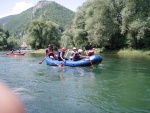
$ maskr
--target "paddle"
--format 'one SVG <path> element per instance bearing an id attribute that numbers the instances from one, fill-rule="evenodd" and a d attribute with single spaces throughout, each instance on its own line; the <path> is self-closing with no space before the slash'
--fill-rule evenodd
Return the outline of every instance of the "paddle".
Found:
<path id="1" fill-rule="evenodd" d="M 90 61 L 90 63 L 92 67 L 93 68 L 94 68 L 94 64 L 93 66 L 92 62 L 89 57 L 88 57 Z"/>
<path id="2" fill-rule="evenodd" d="M 39 61 L 39 64 L 43 64 L 41 63 L 46 59 L 47 55 L 40 63 Z"/>
<path id="3" fill-rule="evenodd" d="M 65 54 L 65 58 L 67 58 L 67 56 L 70 50 L 67 50 L 67 53 Z"/>
<path id="4" fill-rule="evenodd" d="M 61 69 L 62 68 L 65 66 L 64 63 L 65 62 L 61 63 L 62 64 L 58 65 Z"/>
<path id="5" fill-rule="evenodd" d="M 54 62 L 55 64 L 61 68 L 62 68 L 66 65 L 64 65 L 65 61 L 62 63 L 58 64 Z M 42 64 L 42 63 L 46 58 L 46 57 L 40 62 L 38 63 L 41 64 Z"/>
<path id="6" fill-rule="evenodd" d="M 58 66 L 58 67 L 62 68 L 66 65 L 64 65 L 65 61 L 61 62 L 63 63 L 58 64 L 54 62 L 52 62 Z"/>
<path id="7" fill-rule="evenodd" d="M 94 68 L 94 66 L 92 62 L 89 57 L 88 55 L 88 59 L 90 60 L 90 65 L 91 63 L 92 68 Z M 86 52 L 87 55 L 87 50 L 85 50 Z"/>

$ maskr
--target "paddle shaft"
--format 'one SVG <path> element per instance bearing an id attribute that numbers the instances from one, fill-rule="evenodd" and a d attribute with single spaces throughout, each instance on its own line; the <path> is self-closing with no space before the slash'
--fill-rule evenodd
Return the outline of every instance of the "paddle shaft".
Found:
<path id="1" fill-rule="evenodd" d="M 91 60 L 90 59 L 89 57 L 90 63 L 92 67 L 93 69 L 94 67 L 94 66 Z"/>
<path id="2" fill-rule="evenodd" d="M 91 61 L 90 62 L 91 65 L 93 69 L 94 67 L 94 66 L 92 62 L 89 57 L 87 58 Z M 85 50 L 86 52 L 87 55 L 87 50 Z"/>

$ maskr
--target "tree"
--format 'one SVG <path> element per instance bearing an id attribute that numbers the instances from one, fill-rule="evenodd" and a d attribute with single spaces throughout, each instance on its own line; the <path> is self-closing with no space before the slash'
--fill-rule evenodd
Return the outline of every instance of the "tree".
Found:
<path id="1" fill-rule="evenodd" d="M 37 20 L 33 20 L 28 30 L 29 38 L 28 36 L 28 41 L 27 41 L 32 47 L 33 48 L 35 49 L 46 48 L 48 44 L 53 44 L 57 47 L 59 47 L 61 33 L 58 25 L 55 23 L 51 21 Z"/>
<path id="2" fill-rule="evenodd" d="M 97 47 L 103 47 L 109 49 L 120 49 L 126 47 L 130 48 L 131 47 L 137 49 L 146 48 L 150 48 L 150 44 L 149 46 L 150 40 L 150 8 L 150 1 L 148 0 L 88 0 L 80 7 L 79 7 L 76 13 L 73 23 L 68 31 L 68 28 L 63 34 L 62 39 L 62 43 L 66 45 L 72 43 L 73 46 L 79 46 L 79 47 L 87 45 L 90 43 L 94 46 Z"/>
<path id="3" fill-rule="evenodd" d="M 19 48 L 19 47 L 17 43 L 15 38 L 11 36 L 11 38 L 10 36 L 7 40 L 9 50 L 10 49 L 15 48 Z"/>
<path id="4" fill-rule="evenodd" d="M 148 38 L 150 35 L 150 13 L 149 15 L 150 7 L 150 1 L 148 0 L 131 0 L 133 1 L 127 0 L 125 6 L 122 11 L 121 13 L 122 15 L 122 23 L 121 30 L 123 34 L 127 34 L 128 38 L 128 42 L 129 47 L 135 48 L 136 49 L 145 48 L 149 48 L 150 46 L 147 44 L 150 43 L 150 39 Z"/>

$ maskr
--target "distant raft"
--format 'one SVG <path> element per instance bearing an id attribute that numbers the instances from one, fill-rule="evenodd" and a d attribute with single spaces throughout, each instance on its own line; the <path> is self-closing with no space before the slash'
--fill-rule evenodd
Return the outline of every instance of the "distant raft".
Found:
<path id="1" fill-rule="evenodd" d="M 22 53 L 7 53 L 7 56 L 21 56 L 25 55 L 25 52 L 20 52 Z"/>
<path id="2" fill-rule="evenodd" d="M 49 57 L 46 58 L 46 61 L 47 65 L 53 66 L 57 66 L 63 64 L 66 66 L 75 67 L 80 67 L 87 66 L 96 65 L 97 63 L 97 65 L 102 62 L 102 56 L 98 55 L 93 55 L 87 58 L 84 58 L 80 60 L 76 61 L 69 59 L 64 62 L 65 61 L 62 61 L 54 60 Z"/>

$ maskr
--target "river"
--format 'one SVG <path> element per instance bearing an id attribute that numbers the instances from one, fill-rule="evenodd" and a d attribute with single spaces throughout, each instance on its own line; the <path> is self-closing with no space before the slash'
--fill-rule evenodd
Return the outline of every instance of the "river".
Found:
<path id="1" fill-rule="evenodd" d="M 45 62 L 38 64 L 43 58 L 44 55 L 26 53 L 25 56 L 19 57 L 10 57 L 6 56 L 6 52 L 0 52 L 0 80 L 8 84 L 20 97 L 25 107 L 27 113 L 149 113 L 150 111 L 150 56 L 129 56 L 107 55 L 102 55 L 103 59 L 102 63 L 92 69 L 92 67 L 74 67 L 76 68 L 68 67 L 61 68 L 59 67 L 47 66 Z"/>

